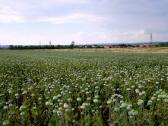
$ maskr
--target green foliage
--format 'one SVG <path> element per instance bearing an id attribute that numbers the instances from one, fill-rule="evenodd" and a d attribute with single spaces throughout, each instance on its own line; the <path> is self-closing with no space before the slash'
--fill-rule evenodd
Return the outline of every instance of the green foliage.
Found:
<path id="1" fill-rule="evenodd" d="M 143 125 L 159 125 L 166 126 L 168 123 L 168 54 L 129 54 L 105 52 L 90 52 L 60 51 L 38 50 L 0 50 L 0 125 L 13 126 L 71 126 L 93 126 L 116 125 L 123 126 L 128 125 L 132 126 Z"/>
<path id="2" fill-rule="evenodd" d="M 168 47 L 168 42 L 163 42 L 161 43 L 160 43 L 156 46 L 163 47 Z"/>

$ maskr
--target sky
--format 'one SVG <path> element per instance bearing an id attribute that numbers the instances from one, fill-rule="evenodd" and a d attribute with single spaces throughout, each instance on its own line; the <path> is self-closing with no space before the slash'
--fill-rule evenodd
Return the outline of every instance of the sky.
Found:
<path id="1" fill-rule="evenodd" d="M 3 45 L 26 45 L 49 44 L 49 40 L 51 43 L 56 45 L 61 44 L 69 44 L 73 41 L 75 41 L 75 44 L 112 43 L 142 42 L 149 42 L 151 32 L 153 35 L 153 41 L 168 41 L 168 0 L 0 0 L 0 44 Z"/>

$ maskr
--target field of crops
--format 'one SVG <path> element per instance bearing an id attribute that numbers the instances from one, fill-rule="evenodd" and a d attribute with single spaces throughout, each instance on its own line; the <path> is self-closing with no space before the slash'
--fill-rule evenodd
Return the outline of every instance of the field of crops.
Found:
<path id="1" fill-rule="evenodd" d="M 0 50 L 0 126 L 80 126 L 158 126 L 168 126 L 168 53 L 161 54 L 142 53 L 144 54 L 131 53 L 95 52 L 64 51 L 46 50 Z"/>

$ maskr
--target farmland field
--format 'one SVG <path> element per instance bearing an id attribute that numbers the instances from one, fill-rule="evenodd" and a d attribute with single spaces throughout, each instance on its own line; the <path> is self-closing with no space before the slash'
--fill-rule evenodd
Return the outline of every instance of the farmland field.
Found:
<path id="1" fill-rule="evenodd" d="M 87 50 L 83 51 L 79 50 L 66 50 L 62 51 L 54 50 L 0 50 L 0 125 L 7 126 L 107 126 L 160 126 L 168 126 L 168 53 L 164 51 L 152 53 L 152 50 L 142 53 L 134 53 L 137 51 L 130 52 L 128 53 L 120 51 L 107 51 L 99 50 L 91 51 Z"/>

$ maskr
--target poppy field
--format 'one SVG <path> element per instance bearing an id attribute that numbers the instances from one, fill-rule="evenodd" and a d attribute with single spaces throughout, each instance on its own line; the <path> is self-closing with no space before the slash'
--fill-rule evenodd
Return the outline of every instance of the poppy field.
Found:
<path id="1" fill-rule="evenodd" d="M 5 126 L 164 126 L 168 125 L 168 53 L 118 53 L 98 51 L 96 52 L 68 51 L 40 50 L 0 50 L 0 125 Z"/>

